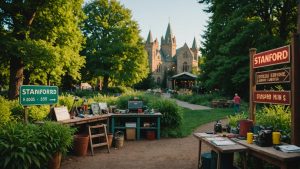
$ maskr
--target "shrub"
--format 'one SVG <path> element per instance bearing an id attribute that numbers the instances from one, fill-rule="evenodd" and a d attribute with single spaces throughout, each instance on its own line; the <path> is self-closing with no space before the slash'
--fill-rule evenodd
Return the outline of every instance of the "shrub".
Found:
<path id="1" fill-rule="evenodd" d="M 116 103 L 117 97 L 113 96 L 104 95 L 98 94 L 98 95 L 93 97 L 92 100 L 93 98 L 93 102 L 105 102 L 109 105 L 115 105 Z M 93 103 L 89 101 L 88 103 Z"/>
<path id="2" fill-rule="evenodd" d="M 78 97 L 79 100 L 75 102 L 75 104 L 74 101 L 75 97 L 76 96 L 71 95 L 67 94 L 69 95 L 63 95 L 59 97 L 58 106 L 65 106 L 69 109 L 67 110 L 71 110 L 71 108 L 74 102 L 74 105 L 75 106 L 81 106 L 83 101 L 84 100 Z"/>
<path id="3" fill-rule="evenodd" d="M 237 127 L 240 120 L 247 119 L 248 117 L 243 111 L 242 113 L 234 114 L 236 115 L 231 115 L 227 116 L 228 119 L 228 123 L 230 127 Z"/>
<path id="4" fill-rule="evenodd" d="M 48 115 L 50 111 L 50 106 L 48 105 L 44 105 L 42 106 L 31 106 L 28 108 L 28 112 L 29 120 L 32 121 L 40 121 L 45 120 L 45 119 Z"/>
<path id="5" fill-rule="evenodd" d="M 289 134 L 291 131 L 291 112 L 290 107 L 281 105 L 272 105 L 268 106 L 264 106 L 261 110 L 256 113 L 256 123 L 257 125 L 261 125 L 267 127 L 273 127 L 273 130 L 281 130 Z"/>
<path id="6" fill-rule="evenodd" d="M 163 99 L 156 99 L 151 101 L 149 105 L 153 108 L 158 110 L 161 114 L 162 113 L 161 123 L 162 135 L 165 136 L 173 135 L 170 133 L 173 133 L 182 125 L 183 115 L 175 101 Z"/>
<path id="7" fill-rule="evenodd" d="M 9 101 L 8 101 L 4 98 L 0 96 L 0 125 L 2 125 L 8 123 L 11 119 L 11 114 Z"/>
<path id="8" fill-rule="evenodd" d="M 60 151 L 64 153 L 72 144 L 74 130 L 66 126 L 61 125 L 56 123 L 47 122 L 42 125 L 40 125 L 17 123 L 12 122 L 0 127 L 0 168 L 4 169 L 17 168 L 27 169 L 36 168 L 47 168 L 48 161 L 50 160 L 52 156 L 55 152 Z"/>

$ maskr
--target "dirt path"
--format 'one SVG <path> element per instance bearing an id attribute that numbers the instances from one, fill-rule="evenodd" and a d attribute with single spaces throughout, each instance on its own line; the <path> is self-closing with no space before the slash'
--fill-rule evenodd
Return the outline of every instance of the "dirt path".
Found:
<path id="1" fill-rule="evenodd" d="M 68 156 L 63 160 L 61 169 L 166 169 L 170 168 L 175 169 L 193 169 L 197 168 L 198 146 L 198 140 L 191 135 L 185 138 L 173 139 L 168 139 L 164 138 L 160 140 L 148 141 L 150 140 L 132 141 L 125 141 L 123 148 L 117 149 L 111 148 L 110 154 L 106 153 L 106 149 L 99 149 L 95 151 L 95 156 L 91 156 L 90 153 L 84 157 Z M 199 127 L 196 132 L 212 131 L 214 123 L 205 124 Z M 202 146 L 202 151 L 210 151 L 206 146 Z"/>
<path id="2" fill-rule="evenodd" d="M 176 101 L 176 102 L 179 106 L 193 110 L 207 110 L 212 109 L 212 108 L 205 106 L 198 105 L 194 104 L 191 104 L 187 102 L 182 101 L 172 98 L 172 99 Z M 162 96 L 166 98 L 170 98 L 170 94 L 168 93 L 163 93 Z"/>

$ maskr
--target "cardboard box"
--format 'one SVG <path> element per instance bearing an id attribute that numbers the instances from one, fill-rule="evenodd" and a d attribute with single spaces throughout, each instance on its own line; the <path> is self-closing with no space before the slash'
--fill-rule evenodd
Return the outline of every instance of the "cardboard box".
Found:
<path id="1" fill-rule="evenodd" d="M 136 138 L 136 129 L 134 128 L 127 128 L 126 131 L 126 139 L 129 140 L 135 140 Z"/>
<path id="2" fill-rule="evenodd" d="M 125 125 L 125 127 L 129 127 L 136 128 L 136 123 L 134 122 L 126 122 Z"/>

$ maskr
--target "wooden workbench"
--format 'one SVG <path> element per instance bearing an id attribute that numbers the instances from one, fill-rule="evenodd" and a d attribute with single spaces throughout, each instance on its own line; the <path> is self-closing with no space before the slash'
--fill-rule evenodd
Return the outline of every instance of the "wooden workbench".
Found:
<path id="1" fill-rule="evenodd" d="M 282 169 L 299 169 L 300 167 L 300 153 L 287 153 L 277 150 L 272 147 L 261 147 L 255 144 L 248 144 L 246 141 L 246 140 L 232 139 L 236 142 L 248 148 L 248 151 L 249 155 L 252 155 L 258 158 L 258 159 L 266 161 L 281 168 Z M 257 166 L 254 168 L 258 169 L 262 168 L 262 165 L 259 164 L 259 162 L 257 162 Z"/>
<path id="2" fill-rule="evenodd" d="M 62 124 L 66 124 L 71 126 L 85 124 L 95 122 L 102 121 L 106 121 L 107 126 L 109 123 L 109 117 L 112 115 L 110 114 L 103 114 L 99 115 L 85 115 L 85 117 L 84 118 L 76 117 L 75 118 L 61 121 L 57 121 Z"/>
<path id="3" fill-rule="evenodd" d="M 194 133 L 193 136 L 197 138 L 199 140 L 199 144 L 198 161 L 198 168 L 200 168 L 202 164 L 201 163 L 201 152 L 202 142 L 204 143 L 217 153 L 218 157 L 217 158 L 217 169 L 220 169 L 222 164 L 221 163 L 221 153 L 225 154 L 226 153 L 243 152 L 243 159 L 244 157 L 243 163 L 244 161 L 243 167 L 246 168 L 246 164 L 245 155 L 247 149 L 245 146 L 238 144 L 222 146 L 218 146 L 210 141 L 210 140 L 207 139 L 210 137 L 206 137 L 202 135 L 204 133 Z"/>
<path id="4" fill-rule="evenodd" d="M 124 114 L 111 114 L 111 125 L 112 133 L 115 133 L 116 130 L 124 130 L 128 128 L 135 128 L 136 130 L 136 138 L 138 141 L 141 137 L 141 131 L 144 130 L 152 130 L 156 131 L 156 139 L 160 139 L 160 119 L 162 115 L 161 113 L 146 114 L 144 113 L 128 113 Z M 156 125 L 152 126 L 148 126 L 148 127 L 143 126 L 143 122 L 149 122 L 149 121 L 154 123 Z M 127 122 L 131 122 L 135 123 L 136 126 L 134 127 L 126 127 L 125 124 Z M 119 121 L 122 121 L 122 123 L 118 124 Z"/>

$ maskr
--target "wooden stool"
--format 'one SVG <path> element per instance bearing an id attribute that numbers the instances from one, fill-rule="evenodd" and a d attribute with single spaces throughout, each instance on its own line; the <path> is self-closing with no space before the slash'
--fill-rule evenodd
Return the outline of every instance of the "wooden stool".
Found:
<path id="1" fill-rule="evenodd" d="M 100 124 L 102 125 L 90 126 L 89 127 L 89 135 L 91 151 L 92 155 L 94 155 L 94 151 L 93 151 L 95 147 L 106 146 L 109 154 L 110 151 L 109 148 L 108 138 L 106 129 L 106 125 L 104 124 Z M 99 138 L 98 141 L 99 142 L 93 143 L 93 141 L 97 141 L 92 139 L 94 138 Z M 104 138 L 105 142 L 102 141 L 104 140 L 100 138 Z"/>

